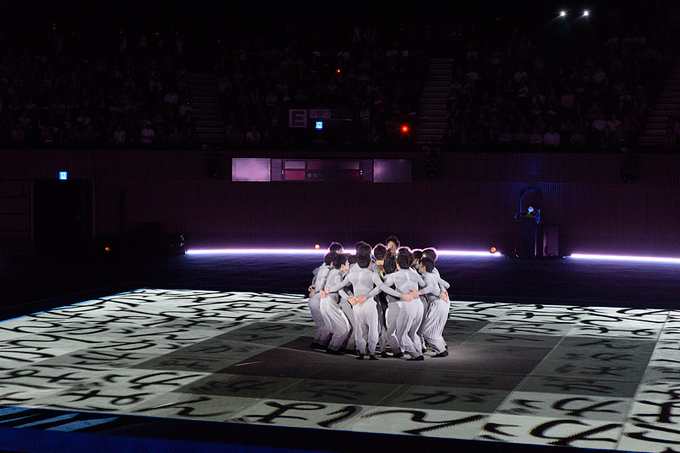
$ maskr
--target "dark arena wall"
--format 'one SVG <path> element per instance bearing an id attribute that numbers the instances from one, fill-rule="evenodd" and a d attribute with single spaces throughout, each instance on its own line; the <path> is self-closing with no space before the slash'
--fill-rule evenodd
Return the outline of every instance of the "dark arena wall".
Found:
<path id="1" fill-rule="evenodd" d="M 0 157 L 0 255 L 19 255 L 55 251 L 98 252 L 114 243 L 122 247 L 157 242 L 182 233 L 189 248 L 236 246 L 326 246 L 332 239 L 351 244 L 361 239 L 371 243 L 382 242 L 388 234 L 395 234 L 412 247 L 431 246 L 471 250 L 487 250 L 493 246 L 505 253 L 513 252 L 517 230 L 515 218 L 522 192 L 535 188 L 542 196 L 542 224 L 557 227 L 560 255 L 581 252 L 673 256 L 680 255 L 679 156 L 671 154 L 640 154 L 460 153 L 440 154 L 433 174 L 422 153 L 392 153 L 388 157 L 412 160 L 412 183 L 382 183 L 351 181 L 319 182 L 231 182 L 231 158 L 245 156 L 220 151 L 216 170 L 213 150 L 3 150 Z M 365 159 L 377 156 L 309 152 L 291 156 L 289 150 L 287 158 Z M 76 208 L 53 194 L 60 189 L 59 183 L 75 185 Z M 282 157 L 282 151 L 258 154 L 258 157 Z M 68 171 L 68 181 L 59 181 L 60 171 Z M 76 219 L 63 225 L 63 216 Z M 53 245 L 63 241 L 64 247 Z"/>

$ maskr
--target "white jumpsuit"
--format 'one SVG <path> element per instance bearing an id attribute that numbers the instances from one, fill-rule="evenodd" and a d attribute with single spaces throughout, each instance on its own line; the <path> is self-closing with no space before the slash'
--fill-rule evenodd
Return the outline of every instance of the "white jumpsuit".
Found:
<path id="1" fill-rule="evenodd" d="M 328 348 L 334 351 L 338 351 L 347 340 L 350 334 L 350 324 L 339 305 L 340 297 L 337 292 L 329 292 L 328 297 L 321 298 L 320 305 L 321 314 L 325 323 L 329 326 L 332 333 Z M 343 272 L 338 269 L 332 269 L 327 279 L 326 286 L 334 286 L 341 282 L 343 278 Z"/>
<path id="2" fill-rule="evenodd" d="M 376 346 L 379 340 L 380 329 L 379 325 L 377 303 L 375 299 L 380 290 L 383 283 L 379 276 L 369 269 L 356 268 L 358 269 L 349 272 L 341 282 L 334 286 L 330 287 L 330 292 L 339 291 L 342 298 L 347 299 L 353 296 L 349 294 L 344 289 L 352 285 L 352 292 L 354 297 L 366 297 L 366 301 L 362 304 L 354 305 L 353 310 L 355 321 L 355 336 L 356 346 L 360 354 L 366 354 L 375 355 Z"/>
<path id="3" fill-rule="evenodd" d="M 446 346 L 442 333 L 448 318 L 449 308 L 449 302 L 440 298 L 440 284 L 448 289 L 449 285 L 447 282 L 437 277 L 434 273 L 426 272 L 422 276 L 427 286 L 421 290 L 422 297 L 427 298 L 429 307 L 428 312 L 423 323 L 423 339 L 429 343 L 434 348 L 437 353 L 445 352 Z"/>
<path id="4" fill-rule="evenodd" d="M 422 356 L 422 341 L 418 336 L 417 331 L 422 320 L 423 312 L 423 304 L 419 298 L 415 298 L 411 301 L 402 301 L 399 315 L 397 319 L 396 331 L 396 335 L 399 346 L 413 357 L 417 357 Z M 416 290 L 426 285 L 420 275 L 409 269 L 401 269 L 396 272 L 391 274 L 386 277 L 384 285 L 389 287 L 393 286 L 400 294 L 406 294 Z"/>
<path id="5" fill-rule="evenodd" d="M 325 322 L 321 313 L 320 305 L 321 299 L 320 292 L 324 287 L 329 273 L 332 267 L 324 264 L 319 267 L 314 279 L 313 284 L 315 284 L 315 291 L 308 301 L 308 306 L 314 322 L 317 327 L 317 332 L 314 338 L 313 342 L 323 346 L 328 346 L 332 333 L 330 328 Z"/>

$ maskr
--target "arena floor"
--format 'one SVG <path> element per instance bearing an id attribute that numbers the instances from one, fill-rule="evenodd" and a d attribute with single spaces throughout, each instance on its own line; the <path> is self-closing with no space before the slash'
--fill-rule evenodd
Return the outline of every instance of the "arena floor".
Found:
<path id="1" fill-rule="evenodd" d="M 625 307 L 556 303 L 453 300 L 445 333 L 450 356 L 417 362 L 393 358 L 360 362 L 353 356 L 332 356 L 308 348 L 315 331 L 303 294 L 154 288 L 148 287 L 99 297 L 0 322 L 0 448 L 12 451 L 121 451 L 121 447 L 133 451 L 226 451 L 233 449 L 332 451 L 385 450 L 411 445 L 457 446 L 467 451 L 533 451 L 547 446 L 621 451 L 668 452 L 680 450 L 680 428 L 677 405 L 680 388 L 680 313 L 667 307 Z"/>
<path id="2" fill-rule="evenodd" d="M 675 310 L 677 265 L 556 261 L 441 257 L 437 267 L 453 285 L 449 319 L 444 334 L 451 355 L 415 363 L 393 358 L 359 362 L 353 355 L 333 356 L 308 348 L 315 331 L 302 290 L 318 257 L 282 258 L 181 256 L 150 261 L 130 260 L 87 263 L 3 262 L 7 294 L 33 291 L 33 301 L 5 302 L 0 323 L 0 449 L 11 451 L 193 451 L 392 451 L 396 448 L 450 447 L 465 451 L 555 451 L 582 448 L 610 451 L 680 452 L 680 429 L 677 402 L 680 391 L 680 312 Z M 41 292 L 55 295 L 44 300 L 34 296 Z"/>

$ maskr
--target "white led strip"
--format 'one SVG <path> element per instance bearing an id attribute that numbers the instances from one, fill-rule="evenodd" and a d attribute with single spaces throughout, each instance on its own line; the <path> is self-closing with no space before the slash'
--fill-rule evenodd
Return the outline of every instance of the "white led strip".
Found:
<path id="1" fill-rule="evenodd" d="M 326 253 L 327 249 L 267 249 L 245 248 L 241 249 L 233 248 L 227 248 L 223 249 L 201 249 L 187 250 L 185 254 L 196 255 L 215 255 L 238 254 L 263 254 L 274 255 L 278 254 L 289 255 L 322 255 Z M 460 256 L 499 257 L 503 255 L 499 252 L 494 253 L 481 251 L 457 251 L 437 250 L 438 256 Z"/>
<path id="2" fill-rule="evenodd" d="M 574 259 L 595 260 L 600 260 L 632 262 L 668 263 L 675 264 L 680 264 L 680 258 L 654 257 L 636 256 L 614 255 L 583 254 L 573 254 L 569 256 Z"/>

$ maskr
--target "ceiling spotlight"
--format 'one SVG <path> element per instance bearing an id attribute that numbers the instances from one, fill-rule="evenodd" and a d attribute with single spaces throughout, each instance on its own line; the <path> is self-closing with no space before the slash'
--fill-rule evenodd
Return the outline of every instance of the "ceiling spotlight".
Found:
<path id="1" fill-rule="evenodd" d="M 565 17 L 567 15 L 566 11 L 562 11 L 559 13 L 560 17 Z"/>
<path id="2" fill-rule="evenodd" d="M 589 11 L 587 10 L 585 10 L 583 14 L 583 16 L 589 16 Z"/>

